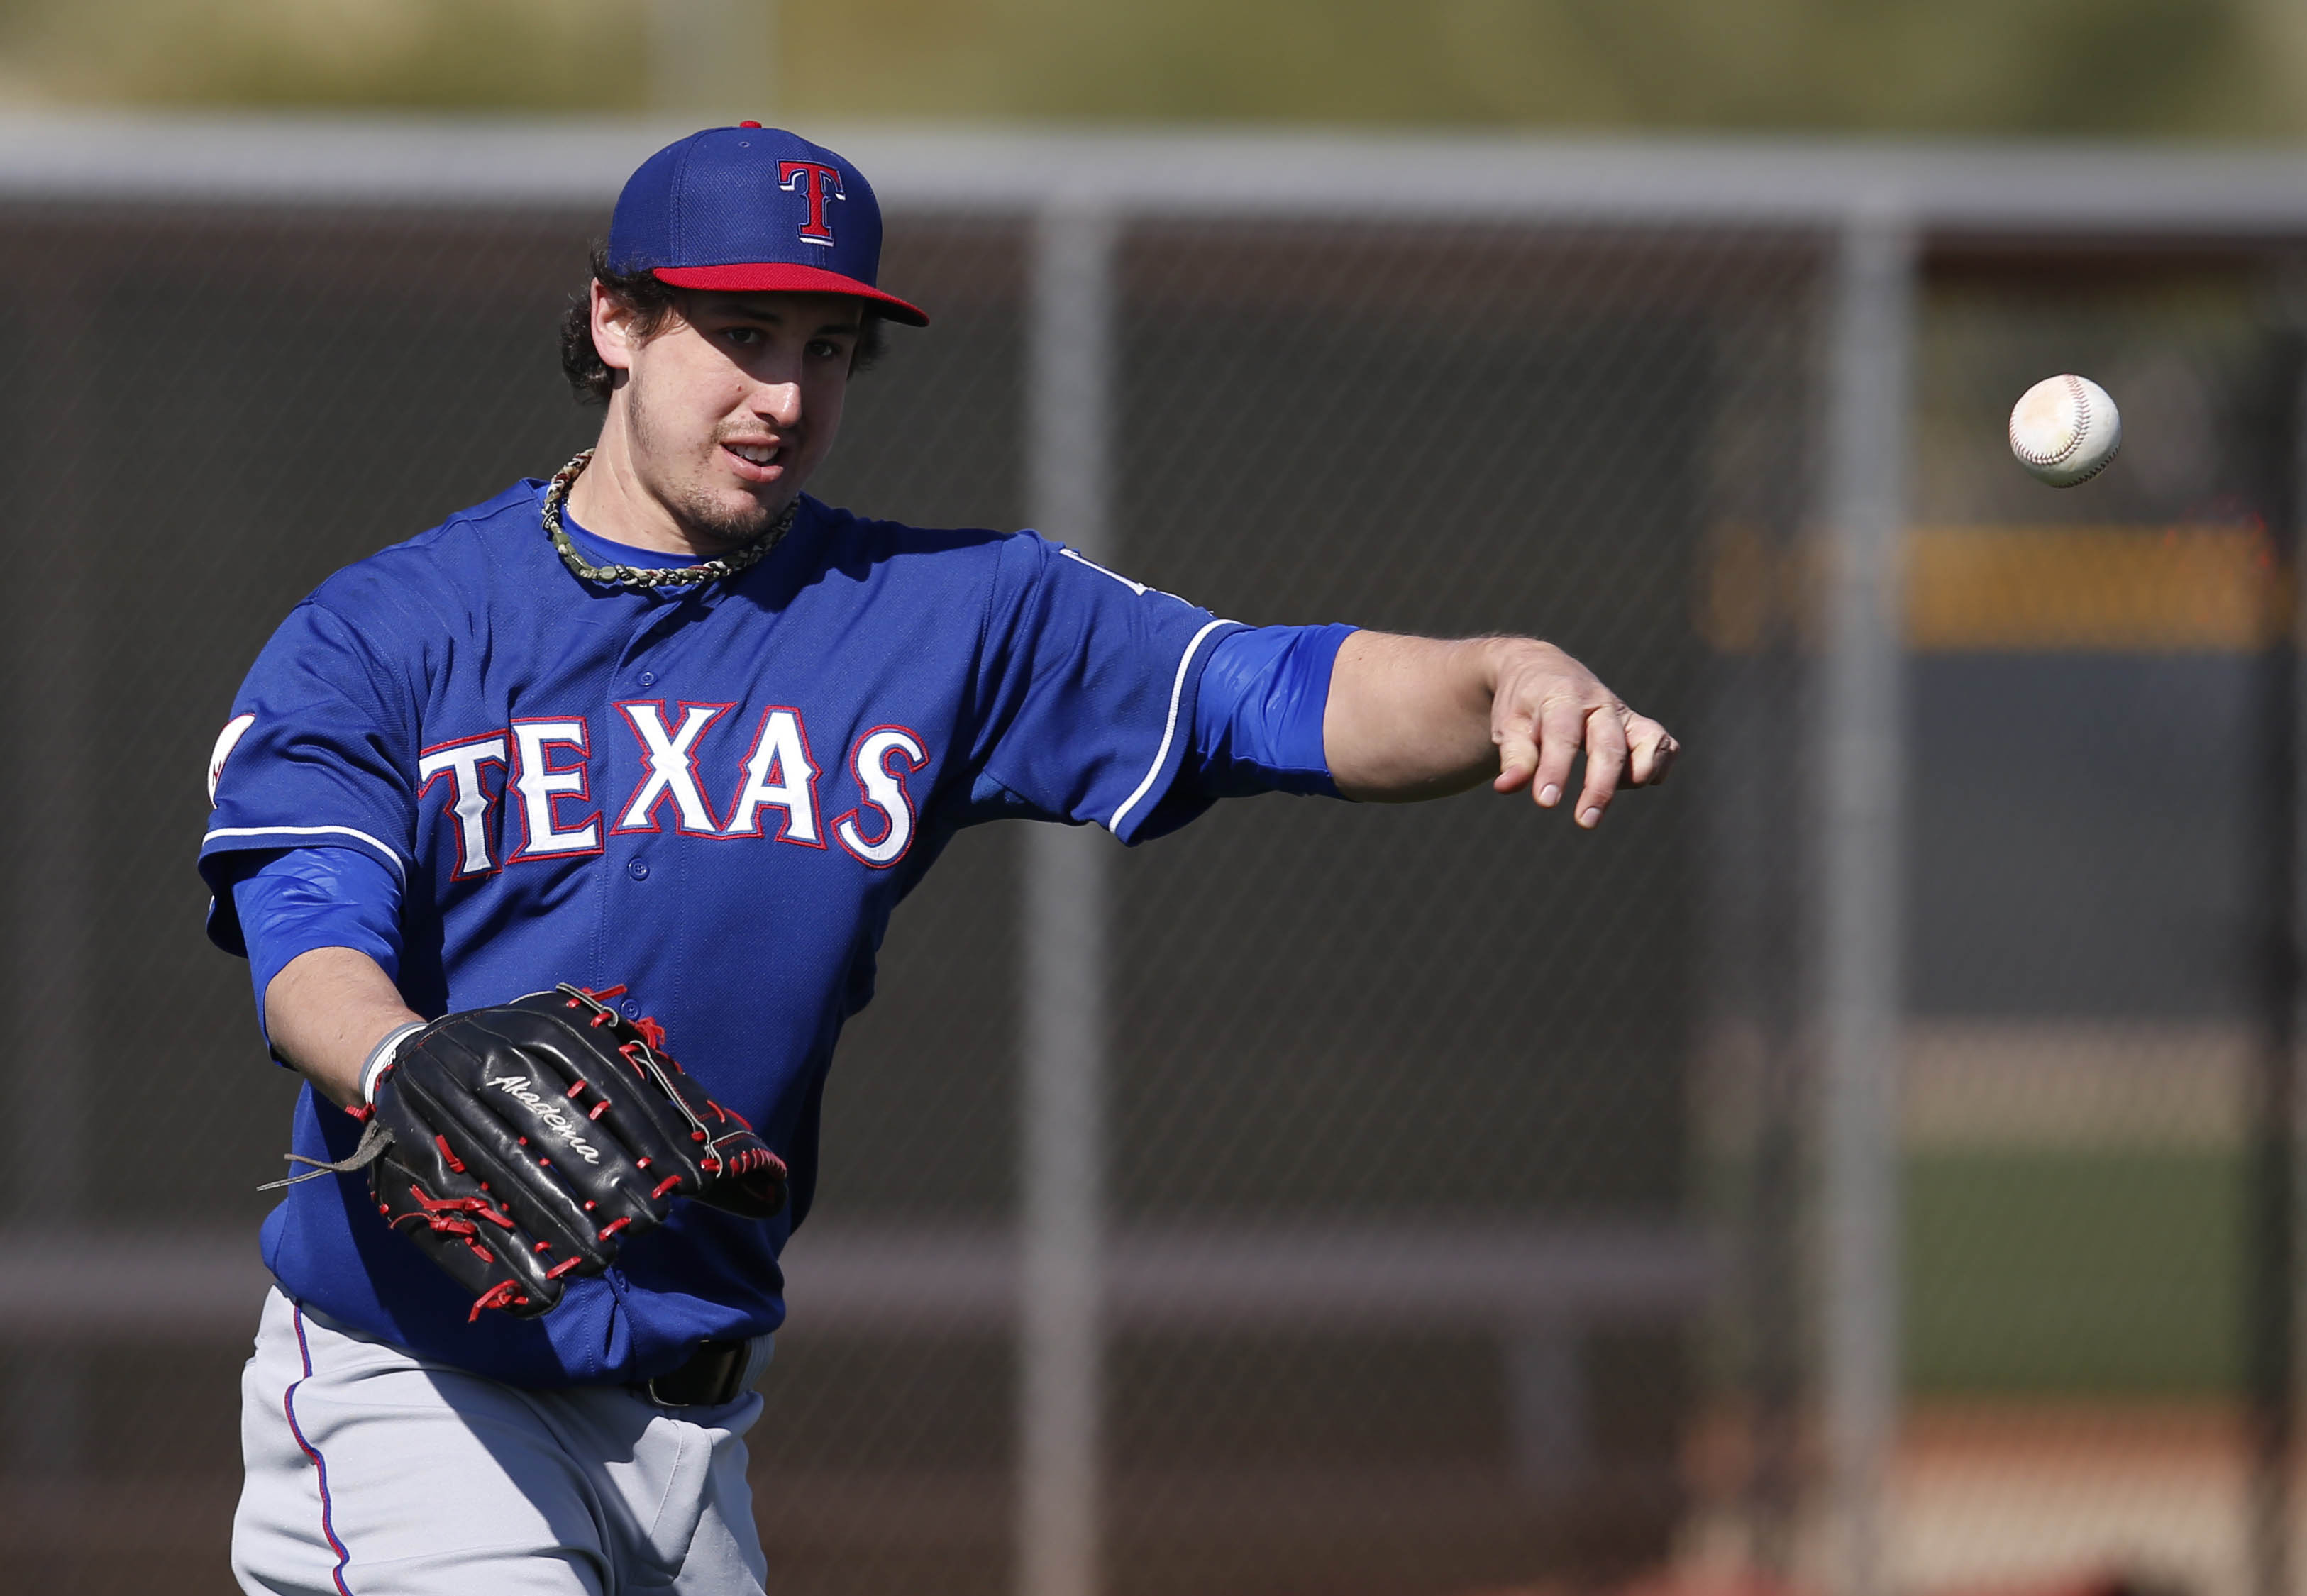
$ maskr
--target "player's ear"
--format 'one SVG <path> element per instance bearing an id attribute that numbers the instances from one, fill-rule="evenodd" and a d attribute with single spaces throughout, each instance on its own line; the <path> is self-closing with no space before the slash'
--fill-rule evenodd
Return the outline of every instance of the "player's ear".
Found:
<path id="1" fill-rule="evenodd" d="M 883 318 L 870 310 L 862 313 L 858 333 L 852 348 L 849 370 L 851 374 L 869 369 L 881 358 L 887 348 Z"/>
<path id="2" fill-rule="evenodd" d="M 639 318 L 634 306 L 605 287 L 596 278 L 589 287 L 592 339 L 602 364 L 613 371 L 630 371 L 633 350 L 639 342 Z"/>

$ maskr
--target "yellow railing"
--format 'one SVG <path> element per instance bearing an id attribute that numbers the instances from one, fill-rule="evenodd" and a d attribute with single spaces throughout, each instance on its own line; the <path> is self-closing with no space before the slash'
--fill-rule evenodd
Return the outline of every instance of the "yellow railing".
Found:
<path id="1" fill-rule="evenodd" d="M 2262 648 L 2293 614 L 2290 582 L 2264 529 L 2246 525 L 2160 527 L 1974 527 L 1916 528 L 1906 548 L 1904 631 L 1910 647 L 1921 651 L 2224 652 Z M 1701 630 L 1719 649 L 1750 652 L 1782 624 L 1813 614 L 1817 573 L 1808 558 L 1777 554 L 1753 528 L 1720 528 L 1711 541 L 1698 602 Z"/>

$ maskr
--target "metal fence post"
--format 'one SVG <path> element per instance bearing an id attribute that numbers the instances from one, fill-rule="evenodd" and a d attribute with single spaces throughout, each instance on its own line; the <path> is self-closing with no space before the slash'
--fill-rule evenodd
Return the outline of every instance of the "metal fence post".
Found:
<path id="1" fill-rule="evenodd" d="M 1098 1587 L 1102 1382 L 1100 1253 L 1102 1226 L 1108 841 L 1092 828 L 1031 827 L 1025 852 L 1023 1019 L 1019 1469 L 1017 1588 L 1021 1596 L 1093 1596 Z M 1102 561 L 1110 556 L 1109 446 L 1112 358 L 1111 266 L 1116 229 L 1110 215 L 1060 202 L 1038 219 L 1033 255 L 1029 360 L 1029 500 L 1035 525 Z"/>
<path id="2" fill-rule="evenodd" d="M 2266 450 L 2270 480 L 2266 520 L 2275 556 L 2268 620 L 2256 663 L 2258 712 L 2266 733 L 2256 741 L 2255 812 L 2248 832 L 2256 924 L 2247 934 L 2259 944 L 2260 1037 L 2252 1064 L 2245 1168 L 2247 1258 L 2243 1308 L 2250 1469 L 2247 1532 L 2251 1596 L 2289 1596 L 2295 1585 L 2294 1510 L 2299 1463 L 2301 1180 L 2302 865 L 2307 855 L 2300 802 L 2303 690 L 2299 639 L 2307 586 L 2300 581 L 2303 506 L 2307 506 L 2307 334 L 2293 329 L 2276 339 Z"/>
<path id="3" fill-rule="evenodd" d="M 1831 1586 L 1842 1596 L 1880 1596 L 1884 1587 L 1884 1497 L 1897 1422 L 1900 1351 L 1897 1085 L 1902 998 L 1901 788 L 1903 701 L 1900 621 L 1917 255 L 1911 227 L 1893 213 L 1857 214 L 1847 222 L 1835 254 L 1823 510 L 1828 559 L 1819 731 L 1823 805 L 1818 862 L 1822 1099 L 1822 1269 L 1824 1409 Z"/>

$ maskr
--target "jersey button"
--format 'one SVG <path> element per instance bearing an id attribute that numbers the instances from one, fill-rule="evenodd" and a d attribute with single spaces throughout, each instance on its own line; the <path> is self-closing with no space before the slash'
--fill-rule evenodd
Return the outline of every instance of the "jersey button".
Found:
<path id="1" fill-rule="evenodd" d="M 642 1007 L 638 1000 L 628 998 L 621 1005 L 622 1010 L 629 1019 L 639 1019 Z"/>
<path id="2" fill-rule="evenodd" d="M 656 674 L 652 671 L 645 671 L 640 674 L 639 680 L 641 686 L 646 688 L 654 686 L 657 680 Z"/>
<path id="3" fill-rule="evenodd" d="M 627 867 L 628 874 L 632 880 L 639 881 L 647 880 L 649 874 L 649 868 L 646 862 L 636 859 L 630 862 Z"/>

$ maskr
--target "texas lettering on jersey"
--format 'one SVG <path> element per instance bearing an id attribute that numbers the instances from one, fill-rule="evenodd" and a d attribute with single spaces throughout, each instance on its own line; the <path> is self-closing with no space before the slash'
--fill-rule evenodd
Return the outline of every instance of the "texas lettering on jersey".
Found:
<path id="1" fill-rule="evenodd" d="M 876 725 L 856 738 L 845 761 L 829 772 L 813 756 L 802 709 L 775 705 L 762 710 L 747 742 L 713 734 L 737 706 L 643 700 L 616 701 L 612 713 L 636 742 L 644 774 L 613 810 L 596 797 L 596 732 L 587 716 L 535 716 L 425 749 L 415 773 L 425 823 L 446 827 L 457 880 L 493 873 L 507 865 L 600 854 L 606 834 L 663 833 L 713 839 L 762 838 L 824 850 L 830 841 L 869 868 L 887 869 L 905 856 L 916 831 L 913 783 L 931 763 L 925 739 L 902 725 Z M 846 806 L 829 824 L 823 819 L 828 794 Z"/>

